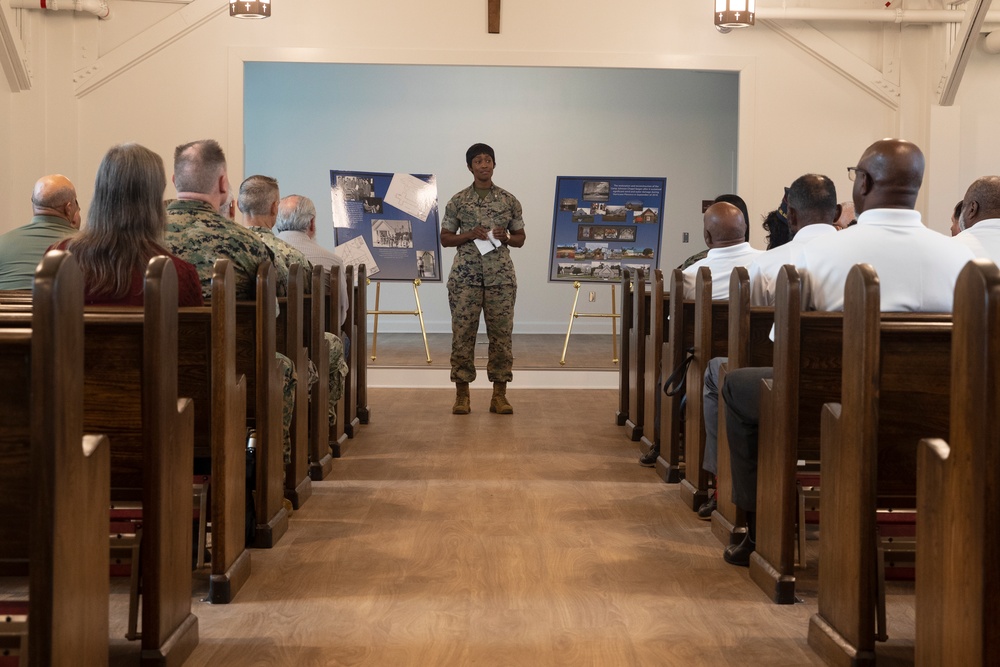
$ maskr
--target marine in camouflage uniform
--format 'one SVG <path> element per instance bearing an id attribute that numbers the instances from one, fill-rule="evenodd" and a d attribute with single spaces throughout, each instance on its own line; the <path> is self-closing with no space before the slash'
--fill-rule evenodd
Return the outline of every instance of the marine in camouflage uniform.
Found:
<path id="1" fill-rule="evenodd" d="M 247 229 L 223 217 L 208 203 L 195 200 L 174 200 L 167 205 L 167 224 L 165 239 L 168 250 L 197 267 L 202 286 L 203 297 L 207 300 L 211 298 L 211 280 L 215 260 L 219 258 L 229 259 L 234 269 L 236 299 L 254 299 L 258 266 L 264 261 L 271 261 L 275 266 L 277 296 L 287 295 L 287 265 L 278 264 L 272 251 Z"/>
<path id="2" fill-rule="evenodd" d="M 242 300 L 254 299 L 256 294 L 256 281 L 258 266 L 265 261 L 271 261 L 275 267 L 277 296 L 286 296 L 288 277 L 287 264 L 279 263 L 270 249 L 252 232 L 220 215 L 209 203 L 196 200 L 174 200 L 167 205 L 168 222 L 165 235 L 165 244 L 172 253 L 195 266 L 201 281 L 203 296 L 208 301 L 211 297 L 211 281 L 216 259 L 229 259 L 234 271 L 236 298 Z M 287 356 L 276 353 L 279 370 L 283 379 L 283 396 L 282 417 L 285 463 L 290 463 L 290 427 L 293 414 L 297 378 L 292 362 Z"/>
<path id="3" fill-rule="evenodd" d="M 323 332 L 328 345 L 329 367 L 330 371 L 328 379 L 329 390 L 328 409 L 329 423 L 333 426 L 336 422 L 336 405 L 342 396 L 344 379 L 349 369 L 345 362 L 343 344 L 340 338 L 331 332 Z M 311 276 L 312 265 L 303 253 L 275 235 L 272 229 L 261 226 L 252 226 L 247 228 L 258 237 L 271 251 L 275 258 L 275 262 L 282 265 L 287 276 L 289 266 L 296 263 L 301 264 L 304 276 Z M 314 363 L 309 360 L 309 384 L 310 388 L 319 378 Z M 311 293 L 311 279 L 303 280 L 306 293 Z"/>
<path id="4" fill-rule="evenodd" d="M 451 380 L 457 384 L 458 398 L 453 412 L 464 415 L 468 410 L 468 386 L 476 377 L 474 354 L 481 311 L 485 319 L 489 344 L 487 375 L 494 384 L 494 398 L 503 397 L 502 403 L 491 402 L 491 411 L 506 413 L 513 412 L 505 398 L 506 383 L 512 379 L 512 334 L 516 287 L 516 277 L 507 242 L 512 240 L 516 246 L 522 245 L 524 224 L 521 205 L 513 195 L 492 183 L 493 150 L 483 144 L 476 144 L 467 152 L 467 163 L 476 180 L 473 185 L 454 195 L 447 205 L 442 223 L 442 240 L 444 245 L 456 245 L 457 253 L 447 282 L 452 319 L 453 336 L 451 360 Z M 502 245 L 482 256 L 472 238 L 481 238 L 491 229 Z M 455 235 L 469 235 L 468 240 L 457 239 Z M 488 163 L 481 166 L 482 157 Z"/>

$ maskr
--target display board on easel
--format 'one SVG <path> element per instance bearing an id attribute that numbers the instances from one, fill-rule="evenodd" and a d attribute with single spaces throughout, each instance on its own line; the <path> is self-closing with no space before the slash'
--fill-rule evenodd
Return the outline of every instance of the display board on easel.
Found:
<path id="1" fill-rule="evenodd" d="M 332 213 L 336 247 L 334 252 L 350 265 L 366 264 L 369 276 L 378 281 L 425 281 L 438 282 L 442 280 L 440 235 L 436 180 L 433 175 L 330 170 Z"/>
<path id="2" fill-rule="evenodd" d="M 666 178 L 558 176 L 556 182 L 549 275 L 549 282 L 600 282 L 613 283 L 620 280 L 623 268 L 644 271 L 647 276 L 659 265 L 659 252 L 661 243 L 666 185 Z"/>

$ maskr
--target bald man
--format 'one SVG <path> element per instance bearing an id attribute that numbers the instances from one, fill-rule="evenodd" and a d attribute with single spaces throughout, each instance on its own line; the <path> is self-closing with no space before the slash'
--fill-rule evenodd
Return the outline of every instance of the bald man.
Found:
<path id="1" fill-rule="evenodd" d="M 969 248 L 977 257 L 989 259 L 1000 265 L 1000 176 L 993 175 L 980 178 L 973 182 L 969 188 L 961 205 L 959 227 L 962 231 L 952 239 L 957 243 Z"/>
<path id="2" fill-rule="evenodd" d="M 737 206 L 724 202 L 719 202 L 708 208 L 703 217 L 705 243 L 709 249 L 707 256 L 683 270 L 685 299 L 694 299 L 695 279 L 700 268 L 704 266 L 711 269 L 713 281 L 712 296 L 713 300 L 727 300 L 729 296 L 729 278 L 734 267 L 747 266 L 763 252 L 752 247 L 745 239 L 747 227 L 743 214 Z"/>
<path id="3" fill-rule="evenodd" d="M 34 271 L 39 261 L 50 246 L 75 233 L 81 223 L 80 209 L 75 188 L 72 182 L 63 175 L 55 174 L 42 177 L 36 182 L 31 199 L 34 216 L 28 224 L 0 236 L 0 289 L 31 289 Z"/>
<path id="4" fill-rule="evenodd" d="M 870 263 L 879 275 L 882 312 L 916 311 L 951 312 L 955 281 L 960 271 L 973 256 L 971 251 L 943 235 L 925 228 L 915 207 L 924 172 L 924 157 L 919 148 L 910 142 L 896 139 L 883 139 L 868 147 L 855 167 L 847 168 L 853 184 L 853 197 L 858 223 L 854 226 L 805 246 L 795 263 L 805 275 L 809 287 L 806 302 L 815 310 L 842 311 L 844 289 L 849 271 L 858 263 Z M 730 451 L 733 502 L 744 511 L 747 519 L 747 534 L 743 541 L 726 549 L 722 557 L 730 564 L 747 567 L 755 545 L 758 439 L 760 403 L 760 379 L 772 377 L 772 368 L 741 368 L 728 373 L 721 392 L 726 405 L 726 427 Z"/>

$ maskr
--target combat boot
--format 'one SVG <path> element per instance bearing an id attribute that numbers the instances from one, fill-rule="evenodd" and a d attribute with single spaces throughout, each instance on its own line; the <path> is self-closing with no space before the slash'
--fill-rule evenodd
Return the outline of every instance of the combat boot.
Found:
<path id="1" fill-rule="evenodd" d="M 456 399 L 453 408 L 453 414 L 468 414 L 471 412 L 469 388 L 469 383 L 465 382 L 456 382 Z"/>
<path id="2" fill-rule="evenodd" d="M 494 382 L 494 390 L 490 407 L 490 412 L 501 414 L 513 414 L 513 407 L 508 402 L 505 394 L 506 390 L 506 382 Z"/>

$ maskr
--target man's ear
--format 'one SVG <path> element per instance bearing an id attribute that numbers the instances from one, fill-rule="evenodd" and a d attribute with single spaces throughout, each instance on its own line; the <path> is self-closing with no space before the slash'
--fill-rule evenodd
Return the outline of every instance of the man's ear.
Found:
<path id="1" fill-rule="evenodd" d="M 278 211 L 279 204 L 279 200 L 275 200 L 272 204 L 271 206 L 270 213 L 272 216 L 276 216 Z"/>
<path id="2" fill-rule="evenodd" d="M 834 223 L 839 220 L 843 212 L 843 208 L 841 204 L 837 203 L 832 222 Z"/>
<path id="3" fill-rule="evenodd" d="M 963 209 L 964 219 L 967 227 L 972 223 L 978 221 L 980 208 L 978 201 L 972 200 L 969 204 L 964 206 Z"/>
<path id="4" fill-rule="evenodd" d="M 315 234 L 316 229 L 315 226 L 315 217 L 311 217 L 309 225 L 308 230 L 310 234 L 311 235 Z"/>

